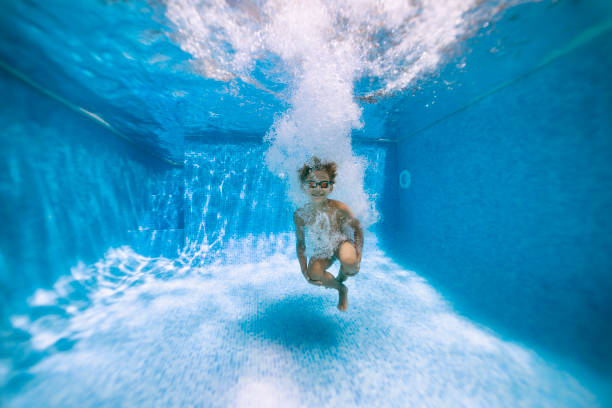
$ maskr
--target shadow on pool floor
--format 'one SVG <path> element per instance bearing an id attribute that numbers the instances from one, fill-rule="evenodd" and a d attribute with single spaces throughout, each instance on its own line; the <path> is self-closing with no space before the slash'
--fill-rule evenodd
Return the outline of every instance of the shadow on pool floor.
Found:
<path id="1" fill-rule="evenodd" d="M 325 314 L 324 310 L 329 309 L 329 300 L 324 297 L 304 296 L 286 298 L 259 306 L 257 313 L 238 323 L 241 329 L 251 335 L 259 336 L 274 343 L 290 348 L 323 349 L 333 349 L 338 345 L 344 329 L 333 315 Z"/>

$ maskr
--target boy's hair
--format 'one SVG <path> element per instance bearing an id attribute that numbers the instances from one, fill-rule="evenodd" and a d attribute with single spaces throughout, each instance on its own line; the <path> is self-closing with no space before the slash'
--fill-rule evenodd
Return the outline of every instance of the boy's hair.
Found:
<path id="1" fill-rule="evenodd" d="M 337 166 L 335 162 L 322 162 L 318 157 L 312 157 L 312 159 L 305 163 L 303 167 L 298 170 L 299 179 L 301 183 L 304 183 L 309 173 L 312 171 L 322 170 L 327 172 L 330 179 L 329 181 L 333 184 L 335 181 Z"/>

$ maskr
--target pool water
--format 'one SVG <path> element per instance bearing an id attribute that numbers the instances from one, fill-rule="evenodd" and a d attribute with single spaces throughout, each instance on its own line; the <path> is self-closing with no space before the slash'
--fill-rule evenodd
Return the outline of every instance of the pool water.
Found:
<path id="1" fill-rule="evenodd" d="M 181 1 L 169 2 L 10 2 L 0 4 L 0 92 L 5 95 L 0 112 L 0 219 L 0 405 L 10 407 L 288 407 L 606 407 L 610 402 L 610 265 L 609 211 L 612 207 L 612 82 L 609 78 L 612 10 L 605 1 L 486 2 L 450 1 L 442 9 L 436 1 L 403 2 Z M 313 154 L 339 162 L 339 177 L 333 197 L 348 203 L 367 229 L 360 274 L 348 280 L 348 312 L 337 311 L 337 292 L 308 284 L 300 273 L 295 251 L 293 212 L 303 201 L 294 170 Z"/>

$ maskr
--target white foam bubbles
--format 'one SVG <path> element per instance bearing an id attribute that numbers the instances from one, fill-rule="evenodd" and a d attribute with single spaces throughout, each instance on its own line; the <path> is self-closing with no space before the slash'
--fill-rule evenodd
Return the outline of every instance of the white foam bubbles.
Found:
<path id="1" fill-rule="evenodd" d="M 362 127 L 360 107 L 356 98 L 376 99 L 402 90 L 438 68 L 442 62 L 458 48 L 461 41 L 502 9 L 517 2 L 492 1 L 485 4 L 477 0 L 335 0 L 331 1 L 267 0 L 175 0 L 167 3 L 167 16 L 176 28 L 175 37 L 182 49 L 193 56 L 196 69 L 207 77 L 226 81 L 236 77 L 251 83 L 257 82 L 251 74 L 258 61 L 280 61 L 277 67 L 268 68 L 266 81 L 281 81 L 288 85 L 284 97 L 289 103 L 289 109 L 277 118 L 265 138 L 270 146 L 266 158 L 270 170 L 291 183 L 291 201 L 299 205 L 303 200 L 296 174 L 297 169 L 312 156 L 337 162 L 339 174 L 334 197 L 348 204 L 365 225 L 373 224 L 378 217 L 371 198 L 365 192 L 363 178 L 367 161 L 354 155 L 351 146 L 350 131 Z M 354 83 L 361 78 L 370 78 L 369 84 L 356 95 Z"/>
<path id="2" fill-rule="evenodd" d="M 249 81 L 255 81 L 250 75 L 256 61 L 265 59 L 269 61 L 271 54 L 280 58 L 283 68 L 289 75 L 280 77 L 270 75 L 270 79 L 292 82 L 301 74 L 334 66 L 316 85 L 325 85 L 326 76 L 337 76 L 348 82 L 363 76 L 378 78 L 368 95 L 381 95 L 399 91 L 438 67 L 460 42 L 503 10 L 521 2 L 520 0 L 482 2 L 477 0 L 332 0 L 328 1 L 266 0 L 175 0 L 167 2 L 167 17 L 176 27 L 175 38 L 181 48 L 192 55 L 199 71 L 207 77 L 223 80 L 239 77 Z"/>

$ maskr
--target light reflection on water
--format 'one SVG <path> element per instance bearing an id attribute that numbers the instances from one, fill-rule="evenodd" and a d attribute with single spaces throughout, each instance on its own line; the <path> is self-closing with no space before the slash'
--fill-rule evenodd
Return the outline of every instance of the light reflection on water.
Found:
<path id="1" fill-rule="evenodd" d="M 127 247 L 109 250 L 103 259 L 92 265 L 78 264 L 49 291 L 38 290 L 29 300 L 28 314 L 12 316 L 12 350 L 2 363 L 5 402 L 9 407 L 127 406 L 251 406 L 255 402 L 262 406 L 449 406 L 523 406 L 554 407 L 597 406 L 594 397 L 567 373 L 559 371 L 529 349 L 505 340 L 455 314 L 447 302 L 419 276 L 398 266 L 380 251 L 370 236 L 360 275 L 349 281 L 349 310 L 346 314 L 336 311 L 336 294 L 308 284 L 302 280 L 292 251 L 278 253 L 261 262 L 230 265 L 191 266 L 192 261 L 185 255 L 176 259 L 142 257 Z"/>

